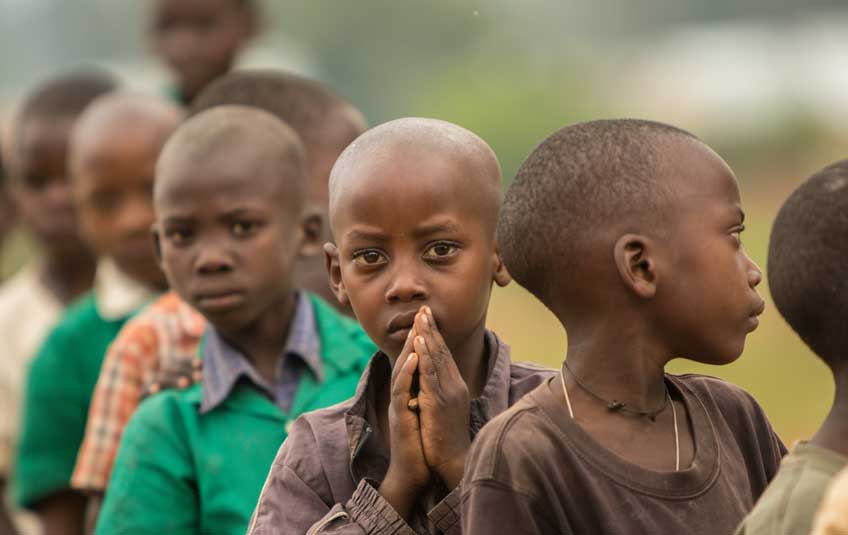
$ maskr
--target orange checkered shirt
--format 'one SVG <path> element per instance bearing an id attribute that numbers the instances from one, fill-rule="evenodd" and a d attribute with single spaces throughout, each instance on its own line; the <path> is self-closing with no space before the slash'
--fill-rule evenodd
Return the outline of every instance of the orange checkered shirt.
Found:
<path id="1" fill-rule="evenodd" d="M 93 396 L 89 412 L 85 436 L 78 455 L 71 483 L 74 488 L 87 492 L 105 492 L 119 446 L 123 431 L 147 387 L 160 370 L 178 369 L 196 357 L 199 342 L 206 325 L 205 319 L 172 291 L 163 295 L 126 324 L 107 352 Z"/>

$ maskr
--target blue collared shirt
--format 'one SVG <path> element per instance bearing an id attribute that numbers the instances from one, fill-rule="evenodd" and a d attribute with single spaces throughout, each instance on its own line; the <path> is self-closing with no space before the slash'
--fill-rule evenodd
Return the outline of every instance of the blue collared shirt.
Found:
<path id="1" fill-rule="evenodd" d="M 208 326 L 204 335 L 203 348 L 203 369 L 201 415 L 211 411 L 225 400 L 240 379 L 245 378 L 262 391 L 285 413 L 289 412 L 302 374 L 306 366 L 320 383 L 323 379 L 320 340 L 316 327 L 314 310 L 307 296 L 298 292 L 295 311 L 290 324 L 288 337 L 279 357 L 276 368 L 276 380 L 273 385 L 264 379 L 243 353 L 226 342 L 212 325 Z"/>

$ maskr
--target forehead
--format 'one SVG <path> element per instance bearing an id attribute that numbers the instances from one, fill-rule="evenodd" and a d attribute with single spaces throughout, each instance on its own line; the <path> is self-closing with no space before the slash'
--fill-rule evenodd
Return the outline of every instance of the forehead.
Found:
<path id="1" fill-rule="evenodd" d="M 331 217 L 334 234 L 341 239 L 350 228 L 357 225 L 368 225 L 390 234 L 406 234 L 426 222 L 446 217 L 461 226 L 484 226 L 493 222 L 490 190 L 492 177 L 485 176 L 486 170 L 468 158 L 447 154 L 421 155 L 401 148 L 371 154 L 361 161 L 352 163 L 332 192 Z"/>
<path id="2" fill-rule="evenodd" d="M 31 165 L 43 159 L 65 157 L 73 121 L 69 118 L 52 119 L 39 117 L 34 117 L 21 123 L 18 136 L 20 156 L 24 165 Z"/>
<path id="3" fill-rule="evenodd" d="M 79 140 L 73 147 L 72 159 L 77 162 L 78 175 L 94 178 L 105 177 L 116 174 L 151 173 L 168 132 L 149 127 L 133 128 L 127 125 L 126 130 L 117 135 L 113 132 L 102 132 L 87 140 Z"/>
<path id="4" fill-rule="evenodd" d="M 267 158 L 250 158 L 250 151 L 228 152 L 227 154 L 213 155 L 203 158 L 185 153 L 163 160 L 157 168 L 157 182 L 155 190 L 155 200 L 157 208 L 200 206 L 208 204 L 229 205 L 247 202 L 264 206 L 281 206 L 284 199 L 297 197 L 289 194 L 292 182 L 280 174 L 286 172 Z"/>
<path id="5" fill-rule="evenodd" d="M 738 213 L 741 208 L 741 197 L 737 180 L 729 166 L 713 151 L 701 143 L 692 141 L 676 141 L 670 160 L 670 173 L 668 187 L 677 206 L 690 213 L 712 212 L 717 213 Z"/>

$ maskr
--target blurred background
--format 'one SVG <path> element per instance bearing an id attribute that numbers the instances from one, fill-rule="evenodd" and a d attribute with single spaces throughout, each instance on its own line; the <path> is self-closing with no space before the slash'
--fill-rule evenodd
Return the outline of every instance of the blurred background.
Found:
<path id="1" fill-rule="evenodd" d="M 525 156 L 549 133 L 570 122 L 603 117 L 640 117 L 669 122 L 696 133 L 725 157 L 740 179 L 748 229 L 742 238 L 749 253 L 764 269 L 770 225 L 779 205 L 795 185 L 823 166 L 848 154 L 848 9 L 843 2 L 820 0 L 642 0 L 638 2 L 555 0 L 501 0 L 355 1 L 265 2 L 264 30 L 243 65 L 286 67 L 325 82 L 360 107 L 373 125 L 400 116 L 417 115 L 441 118 L 464 125 L 488 140 L 500 157 L 507 183 Z M 145 49 L 146 1 L 131 0 L 0 0 L 0 122 L 6 123 L 23 90 L 61 69 L 93 64 L 107 66 L 140 91 L 160 91 L 168 84 L 163 70 Z M 741 385 L 757 398 L 787 444 L 812 434 L 831 403 L 833 388 L 829 374 L 770 306 L 738 362 L 718 369 L 676 360 L 673 372 L 693 371 L 720 376 Z M 516 285 L 495 292 L 489 325 L 511 344 L 516 358 L 558 367 L 566 347 L 565 333 L 543 306 Z M 0 262 L 6 272 L 29 253 L 25 238 L 19 237 L 20 246 Z"/>

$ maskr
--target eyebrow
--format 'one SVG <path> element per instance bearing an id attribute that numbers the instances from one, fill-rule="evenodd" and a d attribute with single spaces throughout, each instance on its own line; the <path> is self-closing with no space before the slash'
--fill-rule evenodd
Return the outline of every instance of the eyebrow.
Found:
<path id="1" fill-rule="evenodd" d="M 413 236 L 417 238 L 429 236 L 434 234 L 458 232 L 460 227 L 456 224 L 448 221 L 449 222 L 441 222 L 416 228 L 413 232 Z"/>
<path id="2" fill-rule="evenodd" d="M 454 233 L 460 231 L 460 226 L 451 221 L 447 221 L 421 226 L 416 228 L 410 233 L 414 238 L 418 239 L 441 233 Z M 357 241 L 386 242 L 391 238 L 390 234 L 377 230 L 355 229 L 346 233 L 345 237 L 350 240 Z"/>

